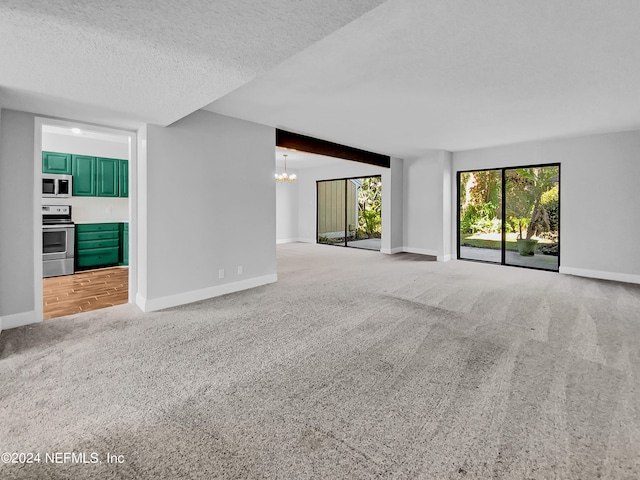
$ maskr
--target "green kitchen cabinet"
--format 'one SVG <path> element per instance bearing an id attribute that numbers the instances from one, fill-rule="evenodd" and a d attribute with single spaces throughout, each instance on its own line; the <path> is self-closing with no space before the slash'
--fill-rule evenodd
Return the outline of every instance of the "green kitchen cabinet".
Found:
<path id="1" fill-rule="evenodd" d="M 97 169 L 97 173 L 96 177 L 97 181 L 96 189 L 98 197 L 119 197 L 119 160 L 116 159 L 97 157 L 96 161 Z"/>
<path id="2" fill-rule="evenodd" d="M 47 174 L 61 174 L 72 175 L 72 155 L 70 154 L 42 151 L 42 173 Z"/>
<path id="3" fill-rule="evenodd" d="M 72 196 L 97 196 L 97 161 L 96 157 L 80 155 L 72 155 L 72 169 L 73 181 Z"/>
<path id="4" fill-rule="evenodd" d="M 98 223 L 96 224 L 76 224 L 76 268 L 79 270 L 90 268 L 97 268 L 116 265 L 120 264 L 120 223 Z"/>
<path id="5" fill-rule="evenodd" d="M 126 222 L 121 224 L 120 235 L 120 266 L 128 266 L 129 260 L 129 224 Z"/>
<path id="6" fill-rule="evenodd" d="M 129 226 L 128 222 L 120 223 L 108 223 L 76 224 L 76 270 L 82 270 L 115 266 L 128 266 L 129 258 Z"/>
<path id="7" fill-rule="evenodd" d="M 119 172 L 119 197 L 128 197 L 129 177 L 128 164 L 128 160 L 118 160 Z"/>
<path id="8" fill-rule="evenodd" d="M 68 173 L 73 175 L 73 181 L 72 196 L 111 197 L 128 197 L 128 160 L 72 154 L 64 154 L 52 152 L 43 152 L 43 173 Z M 65 158 L 69 159 L 65 165 Z M 64 167 L 68 170 L 63 171 Z"/>

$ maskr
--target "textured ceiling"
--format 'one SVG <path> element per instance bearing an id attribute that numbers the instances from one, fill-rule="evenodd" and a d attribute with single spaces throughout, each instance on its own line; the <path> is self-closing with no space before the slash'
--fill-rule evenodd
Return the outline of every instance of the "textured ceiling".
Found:
<path id="1" fill-rule="evenodd" d="M 417 156 L 429 149 L 461 150 L 540 139 L 640 128 L 640 3 L 636 0 L 489 0 L 480 2 L 441 0 L 390 0 L 206 108 L 210 110 L 373 151 L 403 157 Z"/>
<path id="2" fill-rule="evenodd" d="M 209 110 L 389 155 L 409 158 L 437 148 L 455 151 L 532 140 L 640 128 L 640 27 L 640 3 L 636 0 L 488 0 L 480 2 L 441 0 L 230 0 L 140 0 L 136 1 L 4 0 L 0 3 L 0 104 L 5 107 L 109 125 L 133 128 L 143 122 L 167 125 L 204 106 Z"/>
<path id="3" fill-rule="evenodd" d="M 167 125 L 226 94 L 380 4 L 383 0 L 227 0 L 86 0 L 3 0 L 0 5 L 0 99 L 5 107 L 105 123 L 130 125 L 142 122 Z"/>

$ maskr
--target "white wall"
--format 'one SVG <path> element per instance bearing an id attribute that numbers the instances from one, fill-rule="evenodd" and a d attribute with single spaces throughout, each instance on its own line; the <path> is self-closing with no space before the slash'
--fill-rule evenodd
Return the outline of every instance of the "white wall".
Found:
<path id="1" fill-rule="evenodd" d="M 404 193 L 403 197 L 404 213 L 403 211 L 404 250 L 410 252 L 436 256 L 441 261 L 449 260 L 451 255 L 450 244 L 451 215 L 450 206 L 450 182 L 452 158 L 451 153 L 443 150 L 427 151 L 421 158 L 404 159 L 403 189 Z"/>
<path id="2" fill-rule="evenodd" d="M 2 108 L 0 108 L 0 147 L 2 143 Z M 0 151 L 0 178 L 2 178 L 3 168 L 3 164 L 1 155 Z M 3 330 L 2 321 L 2 311 L 0 306 L 0 334 Z M 3 200 L 1 195 L 2 187 L 2 182 L 0 182 L 0 206 Z M 0 252 L 2 248 L 2 236 L 0 233 Z M 0 272 L 0 289 L 2 282 L 2 276 Z M 2 104 L 1 91 L 0 93 L 0 105 Z M 0 220 L 2 216 L 2 210 L 0 207 Z M 1 306 L 1 299 L 0 304 Z"/>
<path id="3" fill-rule="evenodd" d="M 279 181 L 276 185 L 276 243 L 285 243 L 297 241 L 298 237 L 298 188 L 299 182 L 289 183 Z M 295 174 L 299 176 L 298 170 L 289 170 L 289 173 Z"/>
<path id="4" fill-rule="evenodd" d="M 404 247 L 408 251 L 430 255 L 438 255 L 438 233 L 439 217 L 443 213 L 439 210 L 438 199 L 439 185 L 438 170 L 438 152 L 430 152 L 422 158 L 404 160 L 403 190 L 404 211 L 403 215 Z"/>
<path id="5" fill-rule="evenodd" d="M 0 116 L 0 326 L 5 329 L 18 325 L 37 321 L 34 302 L 34 204 L 36 197 L 34 187 L 34 140 L 35 118 L 33 114 L 3 109 Z"/>
<path id="6" fill-rule="evenodd" d="M 276 236 L 274 164 L 275 132 L 273 128 L 204 111 L 198 111 L 165 128 L 148 125 L 146 135 L 146 159 L 140 161 L 141 167 L 146 164 L 146 174 L 139 179 L 146 186 L 139 189 L 140 210 L 146 209 L 146 219 L 141 214 L 141 240 L 146 237 L 146 270 L 138 277 L 147 284 L 139 293 L 138 304 L 147 311 L 198 300 L 275 281 L 276 275 L 275 240 Z M 225 269 L 225 278 L 219 279 L 219 269 Z M 243 274 L 238 274 L 238 265 L 244 268 Z"/>
<path id="7" fill-rule="evenodd" d="M 73 221 L 77 223 L 110 222 L 129 222 L 129 198 L 88 197 L 72 197 L 66 198 L 42 198 L 42 205 L 72 205 Z M 111 141 L 74 135 L 65 135 L 57 133 L 44 131 L 42 135 L 42 150 L 65 153 L 123 159 L 129 159 L 129 146 L 127 141 Z"/>
<path id="8" fill-rule="evenodd" d="M 561 244 L 560 271 L 566 273 L 640 283 L 640 255 L 637 248 L 640 231 L 637 194 L 640 175 L 640 131 L 632 131 L 529 143 L 454 153 L 451 204 L 453 209 L 457 204 L 457 193 L 455 188 L 456 172 L 466 170 L 551 163 L 561 163 L 561 211 L 560 238 Z M 455 253 L 456 227 L 454 220 L 452 231 L 452 247 Z"/>
<path id="9" fill-rule="evenodd" d="M 129 147 L 125 137 L 120 141 L 110 141 L 97 138 L 93 138 L 77 135 L 67 135 L 51 132 L 44 130 L 42 136 L 42 151 L 48 151 L 111 158 L 124 159 L 129 160 Z"/>
<path id="10" fill-rule="evenodd" d="M 341 164 L 335 164 L 325 167 L 302 169 L 298 171 L 298 219 L 298 237 L 301 242 L 316 243 L 317 201 L 316 182 L 320 180 L 327 180 L 382 175 L 383 187 L 383 196 L 386 188 L 390 188 L 391 177 L 390 169 L 346 160 Z M 382 220 L 383 244 L 387 234 L 385 220 L 387 209 L 391 207 L 383 199 L 382 206 Z"/>
<path id="11" fill-rule="evenodd" d="M 42 198 L 42 205 L 52 205 L 59 204 L 72 206 L 72 218 L 75 223 L 127 222 L 129 222 L 129 203 L 127 198 L 89 197 L 73 197 L 57 199 L 47 198 Z"/>

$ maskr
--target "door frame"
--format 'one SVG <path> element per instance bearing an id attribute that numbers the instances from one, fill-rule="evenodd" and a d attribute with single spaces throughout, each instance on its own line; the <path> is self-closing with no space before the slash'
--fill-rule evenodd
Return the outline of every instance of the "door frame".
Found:
<path id="1" fill-rule="evenodd" d="M 121 136 L 128 138 L 129 159 L 129 190 L 128 194 L 129 237 L 128 303 L 135 303 L 137 292 L 138 264 L 137 257 L 138 220 L 137 215 L 138 208 L 137 187 L 137 133 L 133 131 L 108 127 L 80 121 L 66 120 L 36 115 L 35 118 L 34 133 L 34 206 L 33 216 L 34 236 L 34 302 L 36 321 L 43 322 L 43 292 L 42 277 L 43 273 L 42 258 L 42 213 L 41 209 L 42 201 L 41 184 L 42 180 L 42 130 L 44 126 L 56 126 L 66 128 L 78 127 L 85 130 Z"/>
<path id="2" fill-rule="evenodd" d="M 554 163 L 526 165 L 522 166 L 509 166 L 489 168 L 482 168 L 467 170 L 461 170 L 456 172 L 456 179 L 457 219 L 456 223 L 457 231 L 456 255 L 459 260 L 507 266 L 558 273 L 561 265 L 561 178 L 561 162 Z M 558 270 L 552 270 L 530 266 L 513 265 L 506 263 L 506 230 L 505 226 L 506 218 L 506 203 L 505 199 L 506 179 L 506 170 L 510 170 L 528 168 L 541 168 L 544 167 L 558 167 Z M 483 260 L 461 258 L 460 253 L 460 223 L 461 219 L 460 196 L 461 174 L 475 172 L 483 172 L 486 171 L 501 171 L 501 211 L 502 219 L 501 261 L 500 263 Z"/>

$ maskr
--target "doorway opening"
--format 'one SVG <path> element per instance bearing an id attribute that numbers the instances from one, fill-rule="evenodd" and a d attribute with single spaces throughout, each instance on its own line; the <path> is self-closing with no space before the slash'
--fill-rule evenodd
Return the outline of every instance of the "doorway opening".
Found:
<path id="1" fill-rule="evenodd" d="M 129 268 L 130 246 L 129 225 L 133 211 L 129 197 L 131 164 L 135 157 L 135 133 L 50 119 L 39 119 L 37 124 L 36 169 L 41 172 L 38 184 L 42 182 L 42 195 L 37 215 L 42 218 L 42 243 L 38 242 L 37 263 L 43 267 L 36 269 L 37 281 L 42 287 L 36 289 L 44 320 L 129 303 L 134 284 L 132 272 Z M 65 184 L 65 188 L 51 190 L 51 183 Z"/>
<path id="2" fill-rule="evenodd" d="M 342 246 L 380 251 L 381 247 L 382 227 L 382 181 L 381 176 L 369 176 L 365 177 L 317 181 L 317 230 L 316 239 L 317 243 Z"/>
<path id="3" fill-rule="evenodd" d="M 530 166 L 458 172 L 458 259 L 478 261 L 545 270 L 558 271 L 560 260 L 560 164 Z"/>

